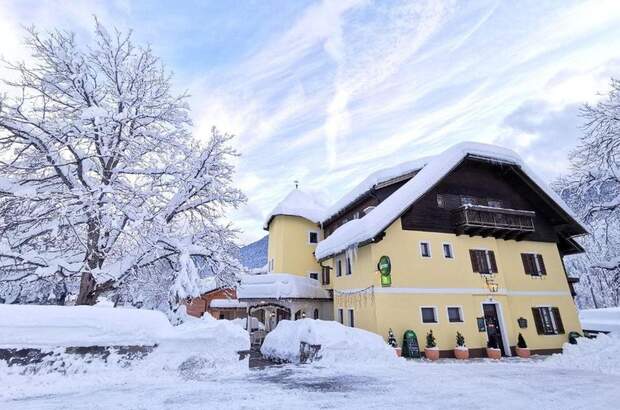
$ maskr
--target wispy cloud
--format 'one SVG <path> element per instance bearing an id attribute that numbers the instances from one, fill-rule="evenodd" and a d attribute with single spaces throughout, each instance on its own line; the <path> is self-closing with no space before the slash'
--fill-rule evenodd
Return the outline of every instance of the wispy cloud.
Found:
<path id="1" fill-rule="evenodd" d="M 620 33 L 620 3 L 613 1 L 570 1 L 544 4 L 531 0 L 514 3 L 497 1 L 460 2 L 448 0 L 410 1 L 381 1 L 363 0 L 236 3 L 235 8 L 220 2 L 163 2 L 96 1 L 72 3 L 70 7 L 54 1 L 15 1 L 0 3 L 2 53 L 11 58 L 27 58 L 20 46 L 20 25 L 36 24 L 43 28 L 58 27 L 76 31 L 81 37 L 90 35 L 93 13 L 106 23 L 133 29 L 139 42 L 149 42 L 175 73 L 176 88 L 191 91 L 196 136 L 207 136 L 212 124 L 237 135 L 235 144 L 243 155 L 239 160 L 237 181 L 249 197 L 248 205 L 231 216 L 243 232 L 243 241 L 261 237 L 262 218 L 293 186 L 293 180 L 300 180 L 303 189 L 312 190 L 329 202 L 337 198 L 374 169 L 438 151 L 465 139 L 507 144 L 522 152 L 536 169 L 552 179 L 566 163 L 567 148 L 578 137 L 577 120 L 571 122 L 580 103 L 597 99 L 597 92 L 604 91 L 609 78 L 620 70 L 620 50 L 616 46 Z M 536 152 L 553 151 L 554 167 Z"/>

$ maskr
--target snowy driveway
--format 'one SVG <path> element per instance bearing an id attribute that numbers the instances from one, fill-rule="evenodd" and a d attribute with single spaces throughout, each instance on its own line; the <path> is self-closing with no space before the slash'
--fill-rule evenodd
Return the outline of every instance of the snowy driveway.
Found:
<path id="1" fill-rule="evenodd" d="M 510 408 L 565 409 L 576 408 L 613 409 L 620 405 L 620 375 L 551 367 L 538 360 L 522 361 L 514 359 L 495 363 L 487 361 L 473 361 L 466 363 L 443 361 L 438 363 L 408 362 L 382 368 L 357 365 L 351 368 L 330 368 L 311 365 L 303 366 L 288 365 L 227 375 L 211 376 L 202 381 L 184 380 L 175 373 L 156 375 L 134 370 L 104 369 L 100 372 L 66 376 L 51 374 L 35 376 L 19 376 L 0 373 L 0 409 L 111 409 L 115 408 L 140 409 L 178 408 L 183 409 L 315 409 L 350 408 L 355 409 L 422 408 L 499 409 Z"/>

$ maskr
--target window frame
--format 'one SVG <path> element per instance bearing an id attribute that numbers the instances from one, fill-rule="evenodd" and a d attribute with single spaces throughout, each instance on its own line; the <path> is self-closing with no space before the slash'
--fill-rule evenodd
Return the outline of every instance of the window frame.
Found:
<path id="1" fill-rule="evenodd" d="M 342 260 L 339 256 L 337 259 L 336 257 L 336 277 L 342 277 Z"/>
<path id="2" fill-rule="evenodd" d="M 559 310 L 559 307 L 550 305 L 537 305 L 531 307 L 534 309 L 538 309 L 543 333 L 538 333 L 539 336 L 554 336 L 561 335 L 566 333 L 562 322 L 562 332 L 560 332 L 560 327 L 556 320 L 553 310 L 556 309 L 558 310 L 558 316 L 560 316 L 560 321 L 563 322 L 561 318 L 561 314 Z M 545 320 L 544 315 L 542 309 L 544 309 L 547 313 L 550 325 L 551 325 L 550 333 L 545 324 Z M 535 316 L 534 319 L 535 322 Z"/>
<path id="3" fill-rule="evenodd" d="M 437 306 L 420 306 L 419 310 L 421 322 L 422 324 L 431 325 L 439 324 L 439 322 L 438 311 Z M 433 311 L 434 318 L 435 322 L 428 322 L 424 321 L 424 317 L 423 312 L 424 309 L 432 309 Z"/>
<path id="4" fill-rule="evenodd" d="M 350 257 L 351 256 L 345 256 L 345 276 L 351 276 L 352 274 L 352 261 Z"/>
<path id="5" fill-rule="evenodd" d="M 347 312 L 348 326 L 354 328 L 355 326 L 355 314 L 354 309 L 348 307 Z"/>
<path id="6" fill-rule="evenodd" d="M 432 258 L 432 253 L 430 241 L 420 241 L 419 243 L 419 247 L 420 257 L 424 259 L 431 258 Z M 423 245 L 426 245 L 428 255 L 425 256 L 423 253 Z"/>
<path id="7" fill-rule="evenodd" d="M 533 257 L 534 266 L 537 272 L 528 273 L 526 264 L 522 256 L 522 261 L 524 270 L 526 274 L 534 278 L 541 278 L 547 275 L 546 265 L 545 264 L 543 255 L 537 252 L 521 252 L 521 255 L 528 255 Z M 542 264 L 541 262 L 542 259 Z"/>
<path id="8" fill-rule="evenodd" d="M 338 307 L 340 308 L 337 308 L 338 320 L 339 323 L 343 325 L 344 325 L 344 310 L 342 307 Z"/>
<path id="9" fill-rule="evenodd" d="M 449 242 L 445 242 L 443 243 L 442 244 L 442 248 L 444 259 L 453 260 L 455 259 L 454 249 L 453 245 Z M 446 246 L 448 247 L 450 252 L 450 257 L 446 256 Z"/>
<path id="10" fill-rule="evenodd" d="M 471 251 L 478 252 L 484 252 L 484 257 L 486 264 L 488 268 L 488 272 L 484 272 L 476 271 L 472 268 L 473 272 L 482 275 L 493 275 L 499 273 L 499 267 L 497 264 L 497 259 L 495 255 L 495 251 L 493 249 L 483 248 L 469 248 L 471 260 Z M 491 261 L 491 253 L 493 253 L 493 259 L 495 263 L 493 264 Z M 493 271 L 493 265 L 495 265 L 495 271 Z"/>
<path id="11" fill-rule="evenodd" d="M 459 305 L 449 305 L 447 306 L 446 307 L 446 313 L 448 321 L 448 323 L 457 324 L 461 324 L 465 322 L 464 317 L 463 307 Z M 457 309 L 459 313 L 459 321 L 452 321 L 450 318 L 449 310 L 452 309 Z"/>
<path id="12" fill-rule="evenodd" d="M 316 246 L 319 242 L 320 240 L 319 231 L 315 230 L 310 230 L 309 229 L 307 238 L 308 240 L 308 244 L 311 245 Z M 316 242 L 312 242 L 311 240 L 312 234 L 315 234 L 316 236 Z"/>
<path id="13" fill-rule="evenodd" d="M 311 280 L 312 279 L 319 281 L 320 279 L 320 274 L 321 273 L 312 271 L 313 272 L 308 272 L 308 276 Z M 313 278 L 312 275 L 316 275 L 316 278 Z"/>

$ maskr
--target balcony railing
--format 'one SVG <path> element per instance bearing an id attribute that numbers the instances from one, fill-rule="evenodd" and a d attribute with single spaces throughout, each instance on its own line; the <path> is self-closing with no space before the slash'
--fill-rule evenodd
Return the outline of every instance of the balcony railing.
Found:
<path id="1" fill-rule="evenodd" d="M 526 234 L 535 231 L 534 222 L 535 212 L 531 211 L 489 207 L 477 205 L 464 205 L 452 211 L 452 220 L 457 234 L 462 234 L 486 236 L 492 236 L 507 239 L 519 239 Z"/>

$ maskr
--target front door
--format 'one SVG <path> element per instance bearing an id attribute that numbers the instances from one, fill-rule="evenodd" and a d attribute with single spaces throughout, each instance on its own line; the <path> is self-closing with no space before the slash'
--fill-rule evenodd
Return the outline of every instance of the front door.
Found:
<path id="1" fill-rule="evenodd" d="M 497 342 L 498 347 L 501 349 L 503 355 L 505 355 L 505 349 L 503 344 L 503 340 L 501 332 L 497 308 L 496 304 L 483 304 L 483 309 L 486 325 L 487 333 L 489 340 L 494 338 Z"/>

